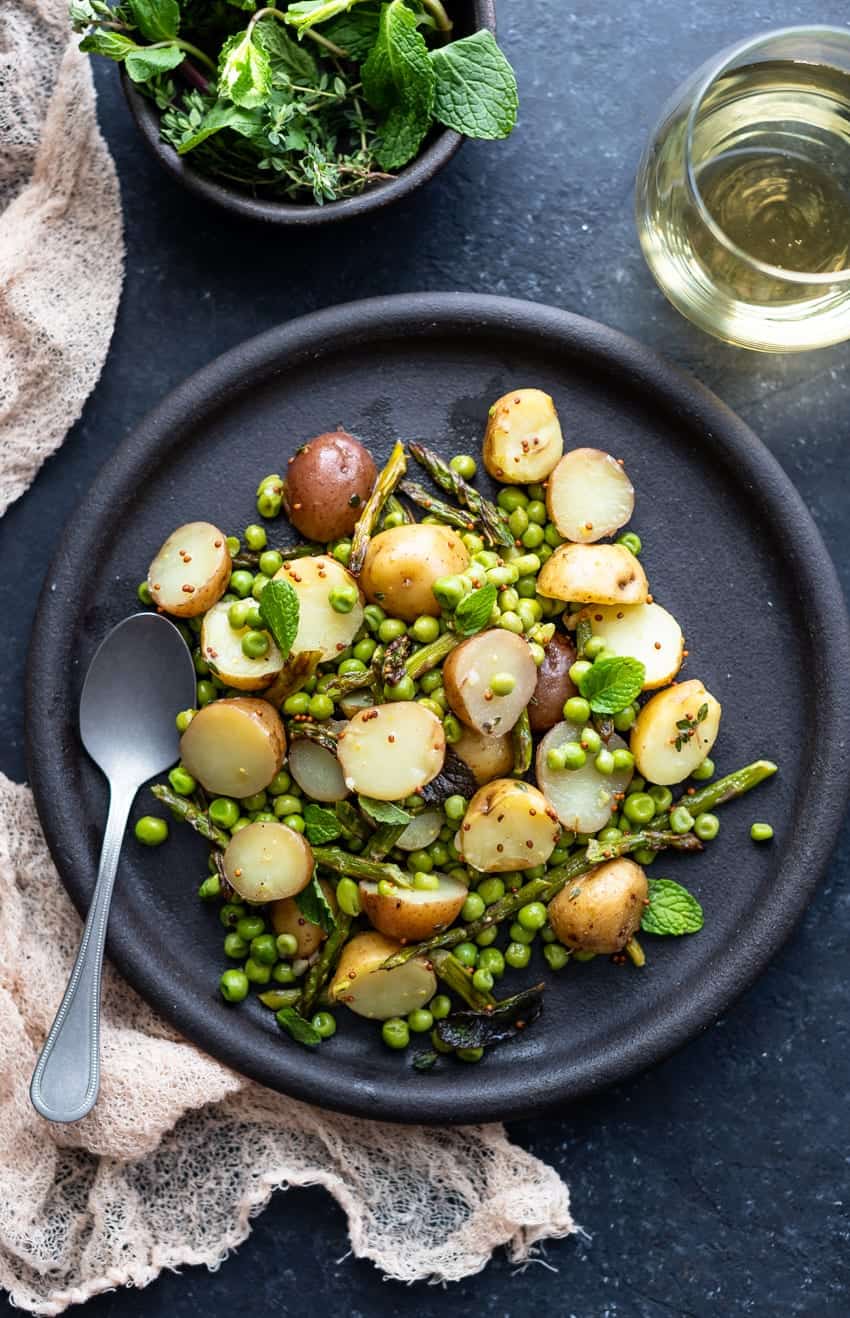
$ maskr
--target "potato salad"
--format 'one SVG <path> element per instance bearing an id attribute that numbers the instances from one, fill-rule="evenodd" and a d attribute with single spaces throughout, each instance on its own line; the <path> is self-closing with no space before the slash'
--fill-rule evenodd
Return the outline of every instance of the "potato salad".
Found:
<path id="1" fill-rule="evenodd" d="M 235 536 L 213 519 L 177 527 L 153 557 L 138 597 L 173 618 L 192 650 L 198 678 L 196 707 L 178 712 L 181 762 L 151 791 L 165 811 L 138 820 L 135 837 L 150 846 L 167 840 L 169 815 L 190 825 L 209 845 L 209 872 L 198 890 L 224 928 L 220 997 L 230 1005 L 256 995 L 288 1038 L 316 1048 L 352 1013 L 374 1021 L 386 1047 L 407 1052 L 415 1069 L 479 1060 L 530 1026 L 542 1010 L 547 978 L 603 956 L 620 965 L 645 966 L 647 936 L 694 934 L 703 923 L 701 904 L 685 887 L 650 870 L 664 851 L 701 852 L 720 831 L 719 807 L 775 774 L 776 764 L 762 758 L 719 778 L 711 756 L 721 728 L 722 704 L 699 676 L 702 656 L 689 654 L 681 621 L 664 604 L 664 581 L 648 581 L 632 520 L 637 494 L 620 456 L 566 441 L 554 400 L 541 389 L 522 387 L 482 409 L 482 452 L 445 458 L 423 443 L 396 444 L 381 470 L 362 440 L 340 428 L 309 439 L 256 488 L 258 521 Z M 771 826 L 757 822 L 752 840 L 770 842 Z"/>

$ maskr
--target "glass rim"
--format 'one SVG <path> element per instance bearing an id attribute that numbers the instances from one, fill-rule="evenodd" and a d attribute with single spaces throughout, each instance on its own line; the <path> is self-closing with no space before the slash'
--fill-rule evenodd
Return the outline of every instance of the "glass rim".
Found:
<path id="1" fill-rule="evenodd" d="M 850 265 L 837 271 L 820 273 L 793 271 L 762 261 L 748 253 L 732 240 L 707 209 L 700 190 L 693 164 L 693 147 L 697 116 L 712 85 L 750 50 L 755 50 L 773 40 L 789 37 L 833 36 L 846 43 L 850 56 L 850 29 L 828 25 L 793 25 L 767 31 L 744 40 L 725 50 L 713 61 L 696 89 L 687 117 L 685 140 L 685 170 L 688 189 L 701 219 L 717 242 L 751 269 L 776 280 L 792 284 L 829 286 L 850 281 Z"/>

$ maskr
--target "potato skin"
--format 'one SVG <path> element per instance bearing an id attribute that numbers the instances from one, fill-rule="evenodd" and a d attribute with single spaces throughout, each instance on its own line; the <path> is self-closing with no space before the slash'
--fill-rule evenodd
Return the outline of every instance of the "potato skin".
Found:
<path id="1" fill-rule="evenodd" d="M 642 868 L 633 861 L 622 857 L 605 863 L 565 887 L 548 905 L 549 922 L 560 941 L 572 949 L 602 954 L 619 953 L 639 928 L 649 897 L 647 878 Z"/>
<path id="2" fill-rule="evenodd" d="M 320 926 L 314 924 L 303 916 L 294 897 L 289 897 L 270 903 L 269 915 L 275 934 L 291 934 L 297 939 L 298 945 L 296 956 L 303 958 L 310 957 L 320 946 L 327 936 Z M 336 913 L 337 905 L 334 887 L 328 880 L 320 880 L 320 885 L 332 910 Z"/>
<path id="3" fill-rule="evenodd" d="M 344 429 L 320 434 L 303 445 L 288 460 L 283 492 L 284 507 L 290 522 L 307 539 L 323 543 L 352 534 L 377 476 L 376 466 L 367 449 Z"/>
<path id="4" fill-rule="evenodd" d="M 456 530 L 433 524 L 416 523 L 387 529 L 374 536 L 369 543 L 360 576 L 360 584 L 369 601 L 379 605 L 390 615 L 411 622 L 421 615 L 440 616 L 440 607 L 432 592 L 432 583 L 442 576 L 462 574 L 469 565 L 469 554 Z"/>
<path id="5" fill-rule="evenodd" d="M 537 684 L 528 707 L 529 720 L 532 731 L 537 732 L 547 731 L 563 719 L 563 706 L 565 701 L 578 693 L 578 689 L 569 677 L 569 668 L 576 662 L 577 654 L 574 642 L 562 633 L 556 632 L 546 646 L 544 660 L 538 669 Z"/>
<path id="6" fill-rule="evenodd" d="M 205 773 L 199 771 L 195 755 L 195 744 L 197 739 L 220 719 L 222 710 L 235 709 L 261 728 L 266 735 L 272 758 L 269 776 L 263 788 L 281 768 L 285 757 L 287 745 L 285 729 L 279 714 L 266 700 L 252 697 L 235 697 L 214 701 L 197 712 L 180 740 L 180 757 L 187 768 L 212 794 L 240 795 L 223 785 L 224 774 L 219 782 L 213 783 Z M 261 788 L 252 786 L 251 792 L 243 792 L 242 795 L 249 795 Z"/>
<path id="7" fill-rule="evenodd" d="M 467 890 L 463 885 L 447 879 L 442 890 L 435 890 L 431 900 L 406 901 L 401 891 L 398 896 L 384 896 L 377 891 L 377 884 L 361 882 L 359 888 L 362 907 L 373 926 L 381 933 L 404 944 L 424 940 L 449 927 L 459 915 L 467 896 Z"/>
<path id="8" fill-rule="evenodd" d="M 557 547 L 541 569 L 537 583 L 538 593 L 546 597 L 577 603 L 626 604 L 646 603 L 648 599 L 649 588 L 645 572 L 639 561 L 625 546 L 614 544 L 587 544 L 565 543 Z"/>
<path id="9" fill-rule="evenodd" d="M 500 736 L 488 736 L 463 725 L 460 740 L 452 745 L 452 750 L 469 768 L 480 787 L 496 778 L 507 776 L 512 771 L 514 759 L 513 744 L 510 732 Z"/>

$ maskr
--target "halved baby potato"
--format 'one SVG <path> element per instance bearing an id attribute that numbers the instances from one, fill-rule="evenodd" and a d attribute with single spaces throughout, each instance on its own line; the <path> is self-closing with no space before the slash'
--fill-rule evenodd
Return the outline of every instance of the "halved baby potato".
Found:
<path id="1" fill-rule="evenodd" d="M 592 543 L 612 535 L 630 520 L 634 507 L 634 488 L 622 466 L 609 454 L 594 448 L 579 448 L 569 452 L 561 458 L 551 475 L 547 485 L 546 504 L 549 516 L 559 532 L 566 540 L 579 543 Z"/>
<path id="2" fill-rule="evenodd" d="M 484 786 L 473 796 L 454 842 L 465 863 L 480 871 L 491 873 L 528 869 L 547 862 L 561 834 L 555 811 L 540 791 L 530 784 L 513 779 L 499 779 Z"/>
<path id="3" fill-rule="evenodd" d="M 615 544 L 600 544 L 596 545 L 571 543 L 559 546 L 543 566 L 538 577 L 537 587 L 539 594 L 549 598 L 582 603 L 635 604 L 646 602 L 649 588 L 645 573 L 637 558 L 624 546 Z"/>
<path id="4" fill-rule="evenodd" d="M 167 538 L 150 564 L 147 581 L 153 601 L 162 610 L 174 616 L 189 617 L 202 614 L 218 601 L 226 590 L 231 572 L 231 559 L 224 532 L 211 523 L 199 521 L 180 526 Z"/>
<path id="5" fill-rule="evenodd" d="M 670 683 L 678 672 L 683 661 L 684 639 L 681 629 L 675 618 L 663 607 L 653 602 L 633 605 L 605 605 L 591 606 L 581 611 L 580 619 L 589 622 L 594 636 L 600 637 L 613 655 L 638 659 L 644 666 L 646 672 L 642 690 L 656 689 Z"/>
<path id="6" fill-rule="evenodd" d="M 333 1001 L 342 1003 L 357 1014 L 370 1019 L 384 1020 L 397 1016 L 403 1017 L 431 1000 L 437 989 L 437 978 L 428 963 L 416 956 L 392 970 L 382 970 L 383 963 L 391 956 L 401 950 L 402 944 L 377 931 L 369 931 L 357 935 L 345 945 L 328 992 Z"/>
<path id="7" fill-rule="evenodd" d="M 514 749 L 510 732 L 500 736 L 487 735 L 464 726 L 460 739 L 452 745 L 452 750 L 469 768 L 479 786 L 487 783 L 498 777 L 502 777 L 512 772 L 514 761 Z"/>
<path id="8" fill-rule="evenodd" d="M 297 592 L 299 604 L 298 629 L 292 645 L 292 652 L 321 651 L 322 661 L 335 658 L 351 644 L 363 621 L 363 601 L 354 576 L 335 559 L 326 554 L 285 561 L 273 579 L 286 580 Z M 339 613 L 331 607 L 329 596 L 332 589 L 341 586 L 354 587 L 358 592 L 357 601 L 349 613 Z"/>
<path id="9" fill-rule="evenodd" d="M 648 900 L 648 883 L 644 870 L 630 859 L 622 857 L 602 864 L 564 887 L 548 905 L 549 922 L 558 939 L 569 948 L 599 954 L 615 954 L 621 951 L 639 928 Z"/>
<path id="10" fill-rule="evenodd" d="M 402 701 L 370 708 L 354 715 L 338 738 L 337 753 L 347 789 L 384 801 L 397 801 L 416 792 L 439 774 L 445 758 L 445 736 L 442 723 L 431 711 L 415 701 Z"/>
<path id="11" fill-rule="evenodd" d="M 283 659 L 273 638 L 269 633 L 269 650 L 260 658 L 249 658 L 242 650 L 242 637 L 251 629 L 247 626 L 237 629 L 232 628 L 228 617 L 230 604 L 218 603 L 206 613 L 203 622 L 200 641 L 202 656 L 214 673 L 230 687 L 248 691 L 265 689 L 271 685 L 283 669 Z"/>
<path id="12" fill-rule="evenodd" d="M 705 688 L 700 680 L 689 680 L 657 692 L 641 710 L 631 733 L 630 745 L 639 773 L 652 783 L 669 786 L 686 779 L 710 752 L 718 736 L 721 714 L 721 704 Z"/>
<path id="13" fill-rule="evenodd" d="M 557 413 L 551 396 L 536 388 L 522 388 L 508 393 L 496 401 L 490 409 L 482 450 L 483 462 L 489 474 L 502 483 L 513 484 L 544 482 L 555 467 L 563 452 L 563 438 Z"/>
<path id="14" fill-rule="evenodd" d="M 440 616 L 440 606 L 433 594 L 432 586 L 440 577 L 458 575 L 469 567 L 469 554 L 461 539 L 459 532 L 449 527 L 426 523 L 412 523 L 381 531 L 370 539 L 360 575 L 362 587 L 369 601 L 379 605 L 390 615 L 411 622 L 421 615 Z"/>
<path id="15" fill-rule="evenodd" d="M 313 923 L 302 914 L 294 897 L 287 897 L 274 902 L 269 907 L 269 917 L 275 934 L 289 934 L 295 937 L 298 945 L 295 955 L 300 958 L 310 958 L 327 936 L 320 926 Z M 331 908 L 336 911 L 337 905 L 334 887 L 328 880 L 321 880 L 320 885 Z"/>
<path id="16" fill-rule="evenodd" d="M 468 894 L 466 884 L 447 876 L 441 876 L 438 888 L 430 891 L 398 888 L 391 895 L 378 892 L 378 883 L 361 880 L 359 889 L 362 907 L 374 927 L 388 937 L 397 939 L 402 943 L 417 942 L 428 938 L 450 926 L 459 914 Z"/>
<path id="17" fill-rule="evenodd" d="M 314 861 L 311 848 L 301 834 L 281 823 L 269 821 L 257 821 L 248 825 L 235 834 L 225 850 L 223 861 L 227 880 L 240 896 L 251 903 L 264 903 L 291 897 L 305 888 L 313 877 Z"/>
<path id="18" fill-rule="evenodd" d="M 564 828 L 577 833 L 594 833 L 608 825 L 611 815 L 617 804 L 617 794 L 625 792 L 633 775 L 633 769 L 619 770 L 609 775 L 599 773 L 594 764 L 594 757 L 588 754 L 582 768 L 552 770 L 548 764 L 548 751 L 571 742 L 579 743 L 582 729 L 575 723 L 563 721 L 551 729 L 541 741 L 537 751 L 536 764 L 536 778 L 540 787 Z M 608 749 L 612 751 L 626 747 L 625 741 L 614 733 L 607 742 Z"/>
<path id="19" fill-rule="evenodd" d="M 286 750 L 285 729 L 277 711 L 265 700 L 248 697 L 237 697 L 213 702 L 198 710 L 180 741 L 180 757 L 186 768 L 210 794 L 240 798 L 253 795 L 265 788 L 282 766 Z"/>
<path id="20" fill-rule="evenodd" d="M 521 637 L 504 629 L 492 628 L 467 639 L 451 652 L 444 664 L 443 675 L 446 697 L 452 710 L 463 723 L 474 730 L 489 736 L 499 736 L 509 732 L 516 723 L 534 693 L 537 681 L 537 669 L 528 643 Z M 508 695 L 495 695 L 490 684 L 497 674 L 509 674 L 514 680 L 513 688 Z"/>
<path id="21" fill-rule="evenodd" d="M 293 737 L 290 744 L 288 765 L 289 771 L 306 796 L 320 802 L 335 802 L 343 800 L 349 794 L 338 759 L 328 748 L 304 737 Z M 329 725 L 332 731 L 341 731 L 347 724 L 343 722 L 335 722 Z"/>
<path id="22" fill-rule="evenodd" d="M 424 849 L 436 841 L 445 822 L 445 816 L 441 810 L 434 808 L 429 808 L 414 816 L 396 842 L 396 846 L 407 851 L 414 851 Z"/>

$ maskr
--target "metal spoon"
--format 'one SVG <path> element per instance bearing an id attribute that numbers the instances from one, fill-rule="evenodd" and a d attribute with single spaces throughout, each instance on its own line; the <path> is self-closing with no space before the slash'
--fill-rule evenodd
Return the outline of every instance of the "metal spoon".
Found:
<path id="1" fill-rule="evenodd" d="M 150 778 L 175 762 L 178 757 L 177 711 L 195 704 L 195 674 L 191 655 L 176 627 L 159 614 L 141 613 L 127 618 L 110 632 L 96 651 L 87 673 L 80 701 L 80 731 L 83 745 L 109 781 L 110 800 L 97 877 L 78 954 L 59 1009 L 37 1063 L 29 1092 L 36 1111 L 53 1122 L 77 1121 L 92 1109 L 97 1097 L 100 1077 L 99 1030 L 101 976 L 108 916 L 119 857 L 129 813 L 139 788 Z"/>

